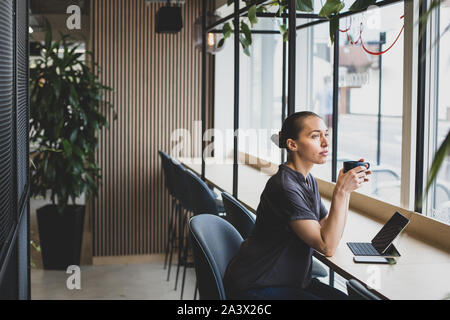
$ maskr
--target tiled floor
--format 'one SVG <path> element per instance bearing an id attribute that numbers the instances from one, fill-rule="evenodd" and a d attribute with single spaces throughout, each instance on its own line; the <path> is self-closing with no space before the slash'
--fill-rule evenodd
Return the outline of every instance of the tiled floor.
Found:
<path id="1" fill-rule="evenodd" d="M 31 271 L 31 298 L 39 300 L 72 299 L 92 300 L 105 299 L 117 299 L 124 300 L 128 299 L 147 300 L 180 300 L 182 269 L 180 271 L 177 291 L 174 290 L 176 270 L 176 264 L 172 267 L 170 281 L 166 281 L 168 271 L 163 269 L 163 261 L 134 264 L 122 264 L 95 266 L 87 265 L 80 268 L 80 279 L 81 289 L 68 290 L 67 281 L 71 275 L 63 271 L 43 270 L 40 253 L 31 248 L 31 258 L 35 266 Z M 195 270 L 190 267 L 187 271 L 183 299 L 193 299 L 195 284 Z M 39 244 L 35 211 L 35 207 L 43 204 L 36 200 L 32 202 L 30 235 L 32 240 Z M 345 292 L 345 280 L 337 275 L 335 286 Z M 323 282 L 328 283 L 328 278 L 323 278 Z"/>
<path id="2" fill-rule="evenodd" d="M 166 282 L 167 270 L 163 270 L 163 262 L 154 262 L 142 264 L 110 265 L 106 266 L 81 266 L 80 274 L 81 276 L 81 290 L 75 289 L 69 290 L 66 283 L 71 274 L 68 274 L 64 271 L 59 271 L 36 269 L 32 269 L 31 276 L 31 289 L 32 299 L 46 300 L 63 299 L 82 299 L 86 300 L 97 299 L 119 299 L 124 300 L 129 299 L 172 300 L 176 300 L 180 299 L 182 270 L 180 272 L 177 291 L 174 290 L 176 267 L 172 268 L 171 273 L 170 281 Z M 195 283 L 195 273 L 193 269 L 189 268 L 186 274 L 186 281 L 183 299 L 193 299 Z"/>
<path id="3" fill-rule="evenodd" d="M 168 271 L 163 269 L 164 265 L 163 261 L 151 262 L 136 264 L 122 264 L 95 266 L 90 265 L 80 266 L 81 289 L 68 289 L 66 282 L 72 274 L 68 274 L 64 271 L 43 270 L 41 254 L 31 247 L 31 259 L 34 266 L 31 270 L 31 299 L 45 300 L 64 299 L 127 299 L 176 300 L 180 299 L 182 273 L 183 269 L 180 269 L 178 288 L 174 290 L 176 270 L 176 261 L 171 270 L 170 282 L 166 282 Z M 32 199 L 31 203 L 30 220 L 30 238 L 39 245 L 39 239 L 35 209 L 47 203 L 43 200 Z M 186 281 L 183 299 L 193 299 L 195 284 L 195 270 L 188 267 L 186 275 Z"/>

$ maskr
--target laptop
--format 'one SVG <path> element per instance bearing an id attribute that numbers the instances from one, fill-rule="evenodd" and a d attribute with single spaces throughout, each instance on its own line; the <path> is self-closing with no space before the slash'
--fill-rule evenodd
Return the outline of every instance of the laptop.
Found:
<path id="1" fill-rule="evenodd" d="M 394 214 L 387 222 L 383 227 L 375 236 L 370 243 L 347 242 L 347 244 L 355 256 L 373 256 L 396 257 L 401 255 L 392 243 L 395 239 L 405 228 L 408 224 L 409 220 L 397 211 Z"/>

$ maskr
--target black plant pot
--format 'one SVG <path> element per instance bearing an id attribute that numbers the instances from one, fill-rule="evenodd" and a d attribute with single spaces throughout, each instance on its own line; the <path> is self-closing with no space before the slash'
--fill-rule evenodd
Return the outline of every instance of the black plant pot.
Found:
<path id="1" fill-rule="evenodd" d="M 70 265 L 80 265 L 81 246 L 85 211 L 85 206 L 73 205 L 67 207 L 63 213 L 58 213 L 55 205 L 47 205 L 37 209 L 37 217 L 40 241 L 42 257 L 44 269 L 65 270 Z"/>

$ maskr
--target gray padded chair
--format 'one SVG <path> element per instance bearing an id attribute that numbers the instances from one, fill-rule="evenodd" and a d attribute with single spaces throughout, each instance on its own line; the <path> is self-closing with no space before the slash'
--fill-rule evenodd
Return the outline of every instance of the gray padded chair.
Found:
<path id="1" fill-rule="evenodd" d="M 185 173 L 185 179 L 187 188 L 189 191 L 190 202 L 192 211 L 194 215 L 211 214 L 219 215 L 221 208 L 219 207 L 214 193 L 200 177 L 190 170 L 186 168 Z M 189 244 L 188 242 L 184 248 L 180 265 L 183 264 L 184 266 L 180 298 L 181 300 L 183 296 L 186 273 L 186 269 L 194 265 L 188 263 L 188 258 Z M 182 229 L 184 230 L 187 220 L 187 216 L 185 216 L 182 225 Z"/>
<path id="2" fill-rule="evenodd" d="M 225 219 L 233 225 L 241 235 L 243 239 L 247 239 L 251 232 L 255 224 L 255 219 L 249 211 L 237 200 L 231 195 L 229 193 L 223 192 L 222 194 L 223 204 L 225 209 L 226 215 Z"/>
<path id="3" fill-rule="evenodd" d="M 346 282 L 348 295 L 350 300 L 381 300 L 380 298 L 371 292 L 359 282 L 355 279 L 351 279 Z"/>
<path id="4" fill-rule="evenodd" d="M 176 213 L 178 209 L 177 196 L 176 191 L 173 186 L 173 170 L 171 157 L 166 153 L 160 150 L 158 152 L 162 162 L 162 166 L 165 179 L 165 185 L 171 197 L 172 201 L 172 212 L 170 213 L 169 222 L 167 233 L 169 235 L 168 238 L 165 251 L 164 269 L 166 269 L 168 261 L 169 255 L 170 255 L 169 270 L 170 268 L 172 259 L 173 248 L 176 245 L 175 240 L 176 221 L 177 223 Z M 169 280 L 170 274 L 170 269 L 168 273 L 167 281 Z"/>
<path id="5" fill-rule="evenodd" d="M 224 219 L 216 215 L 206 214 L 202 214 L 197 216 L 192 217 L 189 222 L 189 229 L 193 247 L 194 261 L 200 300 L 226 300 L 225 290 L 222 280 L 227 266 L 229 262 L 239 249 L 243 239 L 237 230 L 228 222 Z"/>

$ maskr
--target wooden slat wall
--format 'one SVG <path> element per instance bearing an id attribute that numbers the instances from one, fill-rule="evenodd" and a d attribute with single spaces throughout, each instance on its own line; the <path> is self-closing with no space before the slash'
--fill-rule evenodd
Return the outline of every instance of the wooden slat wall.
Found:
<path id="1" fill-rule="evenodd" d="M 201 0 L 189 0 L 182 6 L 183 18 L 183 30 L 177 34 L 154 34 L 154 20 L 156 11 L 162 4 L 146 5 L 144 0 L 92 0 L 91 16 L 91 43 L 95 60 L 102 69 L 101 80 L 115 90 L 105 95 L 105 100 L 112 103 L 119 119 L 113 122 L 112 113 L 108 113 L 110 129 L 101 132 L 97 158 L 103 174 L 103 180 L 99 187 L 99 196 L 92 204 L 93 256 L 109 256 L 163 253 L 167 239 L 168 214 L 170 210 L 170 200 L 165 187 L 158 150 L 170 151 L 174 142 L 170 141 L 171 133 L 178 128 L 185 128 L 192 132 L 194 120 L 201 120 L 201 51 L 195 49 L 193 42 L 194 22 L 201 12 Z M 213 57 L 208 57 L 208 87 L 212 90 Z M 211 127 L 213 117 L 212 112 L 207 112 L 207 127 Z M 208 107 L 212 109 L 212 95 L 208 93 Z"/>

